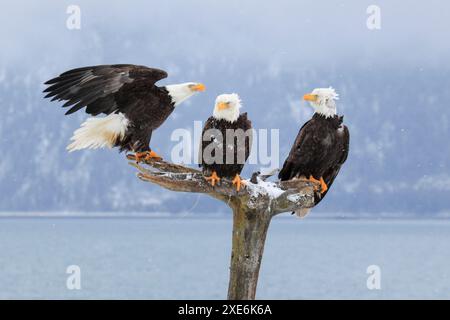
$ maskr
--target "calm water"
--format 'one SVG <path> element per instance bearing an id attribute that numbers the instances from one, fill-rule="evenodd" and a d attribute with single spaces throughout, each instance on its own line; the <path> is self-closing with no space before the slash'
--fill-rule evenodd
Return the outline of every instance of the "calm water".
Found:
<path id="1" fill-rule="evenodd" d="M 157 298 L 218 299 L 226 297 L 230 247 L 231 219 L 126 219 L 18 218 L 14 219 L 0 219 L 0 298 Z M 261 271 L 258 298 L 370 298 L 450 298 L 450 222 L 443 220 L 426 221 L 324 220 L 285 218 L 276 218 L 271 225 Z M 81 269 L 81 290 L 67 290 L 66 285 L 66 267 L 77 264 Z M 381 269 L 381 290 L 368 290 L 366 284 L 367 277 L 366 270 L 369 265 L 378 265 Z"/>

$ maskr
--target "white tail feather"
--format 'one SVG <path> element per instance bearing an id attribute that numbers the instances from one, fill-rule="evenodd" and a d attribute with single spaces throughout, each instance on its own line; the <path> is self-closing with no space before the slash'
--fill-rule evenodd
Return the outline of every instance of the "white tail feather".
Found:
<path id="1" fill-rule="evenodd" d="M 92 149 L 102 148 L 105 147 L 112 148 L 116 142 L 124 137 L 129 121 L 123 113 L 114 113 L 102 118 L 89 118 L 82 124 L 80 128 L 76 130 L 71 138 L 72 143 L 67 146 L 67 150 L 70 152 L 87 148 Z"/>

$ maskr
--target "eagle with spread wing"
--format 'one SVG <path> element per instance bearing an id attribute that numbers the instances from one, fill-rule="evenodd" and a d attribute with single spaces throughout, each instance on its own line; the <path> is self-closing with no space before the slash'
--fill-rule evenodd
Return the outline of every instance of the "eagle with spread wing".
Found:
<path id="1" fill-rule="evenodd" d="M 51 100 L 64 101 L 63 107 L 69 107 L 66 116 L 86 107 L 85 112 L 93 116 L 104 114 L 105 116 L 88 118 L 74 133 L 67 148 L 69 152 L 88 148 L 93 149 L 105 147 L 117 147 L 122 151 L 128 151 L 135 152 L 137 162 L 142 158 L 160 158 L 150 147 L 152 132 L 160 127 L 177 106 L 196 93 L 205 90 L 205 86 L 200 83 L 190 82 L 156 87 L 155 83 L 169 76 L 164 70 L 129 64 L 116 64 L 114 65 L 101 65 L 84 67 L 70 70 L 46 82 L 47 87 L 44 91 Z"/>

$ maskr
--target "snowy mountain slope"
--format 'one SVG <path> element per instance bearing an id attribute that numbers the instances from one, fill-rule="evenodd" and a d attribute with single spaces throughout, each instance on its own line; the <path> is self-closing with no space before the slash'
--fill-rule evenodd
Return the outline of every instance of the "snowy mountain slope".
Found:
<path id="1" fill-rule="evenodd" d="M 167 158 L 177 142 L 169 140 L 171 133 L 178 128 L 192 129 L 196 120 L 204 120 L 211 115 L 215 95 L 226 92 L 238 92 L 255 128 L 280 129 L 279 161 L 281 165 L 300 127 L 311 115 L 311 110 L 301 99 L 302 95 L 316 87 L 333 85 L 340 94 L 337 111 L 343 115 L 351 133 L 351 148 L 349 158 L 327 197 L 314 211 L 331 213 L 354 212 L 385 213 L 396 212 L 428 214 L 450 211 L 449 133 L 450 115 L 449 44 L 444 41 L 450 20 L 444 15 L 450 5 L 436 3 L 423 10 L 421 1 L 413 1 L 407 11 L 389 2 L 380 2 L 383 17 L 381 30 L 371 31 L 366 28 L 366 4 L 359 1 L 326 2 L 314 1 L 241 2 L 237 1 L 216 2 L 206 7 L 202 1 L 172 1 L 161 3 L 135 0 L 124 6 L 121 2 L 81 1 L 82 23 L 80 30 L 68 30 L 65 25 L 67 4 L 48 1 L 33 4 L 23 1 L 2 10 L 0 38 L 5 45 L 0 52 L 0 146 L 3 154 L 0 160 L 0 211 L 126 211 L 213 212 L 228 209 L 202 196 L 175 194 L 138 181 L 132 168 L 128 166 L 123 154 L 108 150 L 67 153 L 65 148 L 72 133 L 86 117 L 82 112 L 66 118 L 59 104 L 43 100 L 44 81 L 70 68 L 103 63 L 134 63 L 163 68 L 170 74 L 163 84 L 199 80 L 207 85 L 207 90 L 179 107 L 153 137 L 153 147 Z M 258 165 L 245 167 L 245 176 L 258 169 Z"/>

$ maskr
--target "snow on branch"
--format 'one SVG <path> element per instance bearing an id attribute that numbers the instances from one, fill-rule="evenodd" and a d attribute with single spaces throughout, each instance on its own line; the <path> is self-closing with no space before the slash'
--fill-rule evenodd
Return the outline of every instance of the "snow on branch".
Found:
<path id="1" fill-rule="evenodd" d="M 314 206 L 314 187 L 319 188 L 321 186 L 316 185 L 305 179 L 298 179 L 280 182 L 274 182 L 264 181 L 268 176 L 259 176 L 259 173 L 255 173 L 250 180 L 244 180 L 245 186 L 238 193 L 233 186 L 231 180 L 222 178 L 219 184 L 213 187 L 205 180 L 201 171 L 196 169 L 159 160 L 151 160 L 139 163 L 132 161 L 128 162 L 139 171 L 137 175 L 139 179 L 156 184 L 169 190 L 179 192 L 201 193 L 209 195 L 226 203 L 231 207 L 244 206 L 253 211 L 258 212 L 262 211 L 274 215 L 284 212 L 288 212 L 303 208 L 308 208 Z M 131 154 L 127 159 L 134 160 L 134 158 Z"/>

